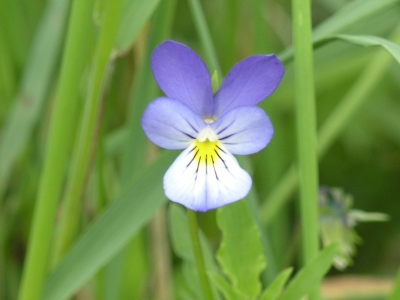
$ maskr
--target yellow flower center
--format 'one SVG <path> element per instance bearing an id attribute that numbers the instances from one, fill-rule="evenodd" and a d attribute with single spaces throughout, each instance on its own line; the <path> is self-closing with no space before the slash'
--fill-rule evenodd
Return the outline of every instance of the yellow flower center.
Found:
<path id="1" fill-rule="evenodd" d="M 208 139 L 207 139 L 203 142 L 201 142 L 197 140 L 195 142 L 195 146 L 192 152 L 194 156 L 194 158 L 197 162 L 199 164 L 213 165 L 217 160 L 219 156 L 219 152 L 224 150 L 222 150 L 219 146 L 221 144 L 217 141 L 212 141 L 212 142 Z"/>

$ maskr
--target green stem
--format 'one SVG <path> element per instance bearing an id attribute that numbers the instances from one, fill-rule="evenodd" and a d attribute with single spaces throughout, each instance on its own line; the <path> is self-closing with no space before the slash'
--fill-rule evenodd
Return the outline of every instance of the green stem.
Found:
<path id="1" fill-rule="evenodd" d="M 187 209 L 187 214 L 193 252 L 195 258 L 197 270 L 199 278 L 202 288 L 204 296 L 204 299 L 208 300 L 212 300 L 214 299 L 208 278 L 206 272 L 200 241 L 199 236 L 199 230 L 195 212 Z"/>
<path id="2" fill-rule="evenodd" d="M 116 38 L 120 22 L 120 15 L 122 11 L 123 0 L 111 0 L 106 3 L 104 21 L 101 25 L 101 30 L 96 49 L 90 85 L 85 105 L 82 124 L 79 131 L 79 138 L 73 154 L 71 166 L 71 171 L 69 175 L 65 198 L 62 209 L 62 213 L 58 233 L 56 236 L 55 251 L 53 262 L 54 264 L 59 261 L 73 239 L 75 235 L 79 219 L 79 206 L 88 173 L 92 164 L 98 137 L 96 127 L 100 127 L 101 106 L 110 73 L 112 62 L 109 61 Z"/>
<path id="3" fill-rule="evenodd" d="M 370 61 L 369 65 L 366 67 L 361 75 L 327 119 L 321 126 L 318 135 L 318 157 L 322 158 L 330 147 L 357 113 L 365 102 L 368 100 L 370 95 L 377 85 L 389 66 L 392 59 L 390 55 L 381 49 Z M 264 223 L 268 223 L 272 220 L 274 215 L 279 211 L 290 198 L 297 186 L 298 182 L 295 165 L 293 164 L 279 182 L 271 193 L 263 203 L 261 215 Z M 395 31 L 391 40 L 396 43 L 400 43 L 400 26 Z"/>
<path id="4" fill-rule="evenodd" d="M 216 53 L 206 21 L 200 2 L 197 0 L 189 0 L 190 7 L 195 23 L 196 28 L 200 37 L 201 42 L 206 55 L 206 59 L 210 64 L 212 71 L 216 70 L 219 77 L 222 73 L 219 65 Z"/>
<path id="5" fill-rule="evenodd" d="M 317 155 L 316 121 L 313 66 L 312 37 L 310 2 L 309 0 L 292 0 L 293 34 L 295 53 L 294 68 L 295 66 L 295 92 L 297 133 L 298 172 L 300 188 L 300 201 L 302 225 L 302 236 L 303 256 L 305 264 L 312 260 L 317 254 L 319 249 L 318 226 L 318 178 Z M 319 291 L 317 287 L 309 296 L 309 299 L 319 299 Z"/>
<path id="6" fill-rule="evenodd" d="M 71 13 L 69 28 L 61 70 L 60 80 L 50 124 L 45 153 L 45 161 L 40 180 L 33 218 L 27 254 L 19 294 L 19 300 L 35 300 L 40 298 L 44 278 L 48 264 L 48 257 L 56 209 L 60 194 L 62 181 L 73 134 L 74 122 L 73 116 L 78 104 L 77 97 L 79 82 L 85 64 L 88 36 L 91 31 L 91 19 L 93 0 L 89 1 L 74 1 Z"/>

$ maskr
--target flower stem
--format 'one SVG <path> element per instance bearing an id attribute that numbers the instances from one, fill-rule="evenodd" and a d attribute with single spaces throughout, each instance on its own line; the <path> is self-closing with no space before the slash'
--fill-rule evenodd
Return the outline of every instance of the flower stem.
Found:
<path id="1" fill-rule="evenodd" d="M 298 170 L 300 189 L 300 199 L 302 226 L 302 239 L 304 263 L 311 261 L 317 254 L 319 249 L 318 228 L 318 193 L 317 195 L 318 186 L 317 146 L 315 101 L 313 67 L 312 36 L 310 4 L 310 0 L 292 0 L 293 32 L 295 55 L 294 65 L 295 69 L 295 96 L 296 107 Z M 319 292 L 317 287 L 309 296 L 309 299 L 319 299 Z"/>
<path id="2" fill-rule="evenodd" d="M 195 212 L 191 210 L 187 209 L 187 214 L 190 234 L 193 252 L 196 263 L 197 270 L 199 278 L 202 288 L 204 296 L 204 299 L 208 300 L 212 300 L 214 299 L 208 279 L 206 272 L 201 246 L 198 232 L 199 230 Z"/>

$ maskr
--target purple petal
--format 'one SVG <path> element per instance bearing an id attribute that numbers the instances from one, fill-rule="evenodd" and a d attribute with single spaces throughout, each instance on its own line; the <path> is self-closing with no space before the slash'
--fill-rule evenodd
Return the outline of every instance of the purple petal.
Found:
<path id="1" fill-rule="evenodd" d="M 284 69 L 280 61 L 273 55 L 258 55 L 246 58 L 234 66 L 227 75 L 220 88 L 214 98 L 214 117 L 221 116 L 228 111 L 240 106 L 246 106 L 255 105 L 274 92 L 279 84 L 284 73 Z"/>
<path id="2" fill-rule="evenodd" d="M 196 53 L 186 46 L 182 44 L 171 41 L 166 41 L 156 47 L 151 56 L 151 68 L 155 79 L 159 87 L 169 98 L 176 99 L 184 103 L 195 112 L 202 117 L 211 117 L 213 110 L 213 101 L 210 76 L 208 71 L 202 60 L 198 57 Z"/>
<path id="3" fill-rule="evenodd" d="M 206 127 L 206 123 L 186 105 L 177 100 L 166 98 L 158 98 L 150 103 L 142 116 L 141 125 L 147 137 L 155 144 L 160 147 L 167 149 L 183 149 L 188 147 L 193 140 L 197 137 L 198 133 Z"/>
<path id="4" fill-rule="evenodd" d="M 231 153 L 239 155 L 248 155 L 259 151 L 267 145 L 273 136 L 273 127 L 268 117 L 263 110 L 255 106 L 242 106 L 231 110 L 213 123 L 210 126 L 218 137 L 218 139 Z"/>

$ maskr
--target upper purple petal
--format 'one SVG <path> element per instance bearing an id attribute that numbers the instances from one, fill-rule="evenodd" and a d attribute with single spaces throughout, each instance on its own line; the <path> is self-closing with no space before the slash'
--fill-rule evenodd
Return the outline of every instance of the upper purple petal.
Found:
<path id="1" fill-rule="evenodd" d="M 217 136 L 218 139 L 231 153 L 239 155 L 246 155 L 258 152 L 268 144 L 273 135 L 273 127 L 268 117 L 262 109 L 256 106 L 241 106 L 229 111 L 210 125 Z"/>
<path id="2" fill-rule="evenodd" d="M 147 137 L 155 144 L 160 147 L 167 149 L 183 149 L 188 147 L 193 140 L 197 137 L 198 133 L 206 127 L 206 123 L 200 117 L 184 104 L 177 100 L 166 98 L 157 98 L 148 105 L 142 117 L 141 125 Z"/>
<path id="3" fill-rule="evenodd" d="M 186 46 L 182 44 L 171 41 L 166 41 L 156 47 L 151 56 L 151 68 L 155 79 L 159 87 L 169 98 L 176 99 L 184 103 L 201 117 L 211 117 L 213 110 L 213 101 L 210 75 L 205 65 L 195 52 Z"/>
<path id="4" fill-rule="evenodd" d="M 274 92 L 279 84 L 284 73 L 284 68 L 280 61 L 273 55 L 257 55 L 246 58 L 234 66 L 227 75 L 220 88 L 214 96 L 214 117 L 218 117 L 238 106 L 246 106 L 255 105 Z"/>

